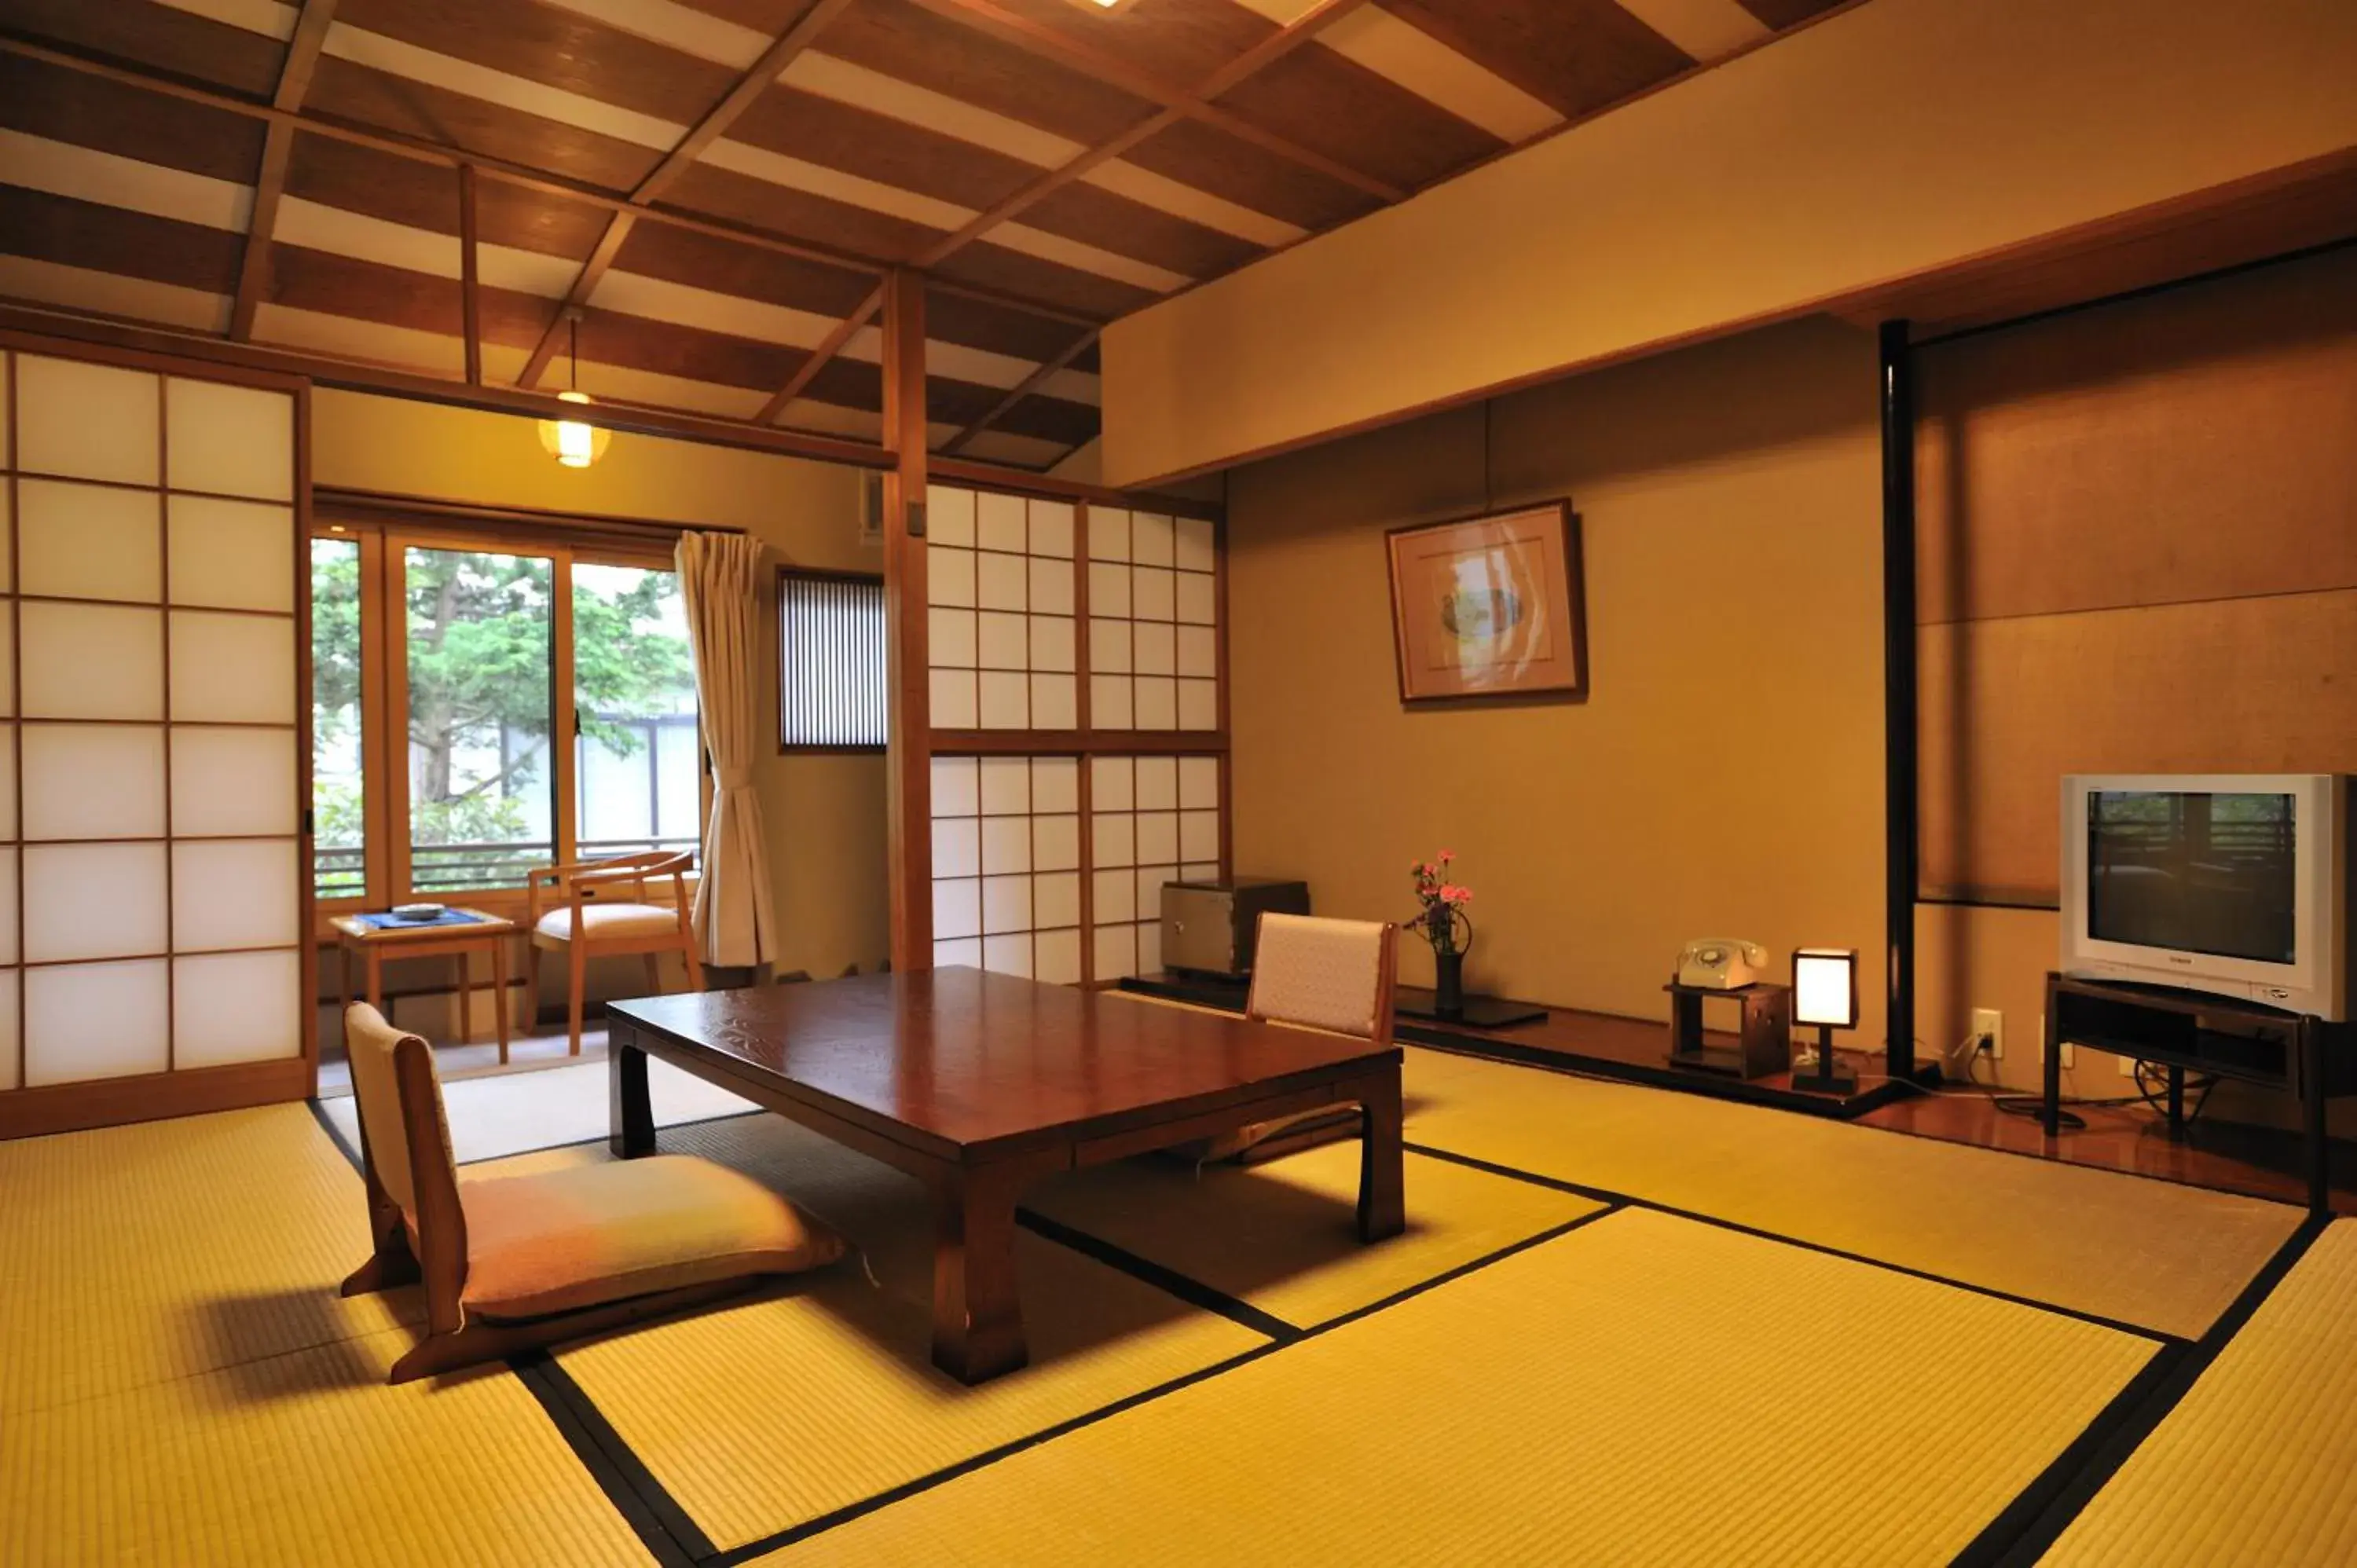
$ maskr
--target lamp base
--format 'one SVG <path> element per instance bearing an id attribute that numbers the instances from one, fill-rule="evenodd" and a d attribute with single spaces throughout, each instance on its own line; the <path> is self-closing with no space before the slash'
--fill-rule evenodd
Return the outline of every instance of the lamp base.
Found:
<path id="1" fill-rule="evenodd" d="M 1797 1091 L 1846 1097 L 1857 1093 L 1859 1080 L 1854 1072 L 1836 1064 L 1827 1068 L 1795 1072 L 1791 1080 L 1791 1088 Z"/>

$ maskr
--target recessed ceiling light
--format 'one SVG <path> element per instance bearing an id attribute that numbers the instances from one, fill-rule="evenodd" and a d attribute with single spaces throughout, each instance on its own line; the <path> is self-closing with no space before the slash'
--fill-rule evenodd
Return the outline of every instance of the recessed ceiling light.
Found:
<path id="1" fill-rule="evenodd" d="M 1102 13 L 1109 13 L 1124 10 L 1135 4 L 1136 0 L 1074 0 L 1074 3 L 1087 9 Z"/>

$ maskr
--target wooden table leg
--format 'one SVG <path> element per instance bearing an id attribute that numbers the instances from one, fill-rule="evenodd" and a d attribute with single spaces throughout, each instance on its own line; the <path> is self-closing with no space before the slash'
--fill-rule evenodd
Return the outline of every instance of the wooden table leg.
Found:
<path id="1" fill-rule="evenodd" d="M 377 946 L 370 945 L 364 951 L 365 977 L 368 1004 L 381 1014 L 383 1010 L 382 997 L 382 955 Z"/>
<path id="2" fill-rule="evenodd" d="M 1398 1235 L 1405 1230 L 1404 1185 L 1403 1112 L 1399 1067 L 1394 1066 L 1366 1082 L 1361 1096 L 1365 1122 L 1361 1149 L 1361 1176 L 1358 1208 L 1360 1240 L 1370 1242 Z"/>
<path id="3" fill-rule="evenodd" d="M 1017 1287 L 1014 1253 L 1015 1213 L 1020 1184 L 1014 1172 L 983 1169 L 961 1173 L 936 1195 L 932 1360 L 942 1370 L 969 1386 L 1022 1367 L 1028 1361 Z"/>
<path id="4" fill-rule="evenodd" d="M 608 1049 L 609 1108 L 609 1149 L 617 1158 L 631 1158 L 655 1152 L 656 1133 L 651 1113 L 646 1053 L 629 1043 L 629 1036 L 616 1026 L 609 1028 Z"/>
<path id="5" fill-rule="evenodd" d="M 340 999 L 338 1015 L 339 1030 L 343 1015 L 348 1013 L 352 1001 L 351 948 L 339 942 L 339 947 L 340 986 Z"/>
<path id="6" fill-rule="evenodd" d="M 491 939 L 491 965 L 493 976 L 494 1003 L 493 1007 L 500 1063 L 507 1065 L 510 1054 L 510 1031 L 507 957 L 504 935 Z"/>

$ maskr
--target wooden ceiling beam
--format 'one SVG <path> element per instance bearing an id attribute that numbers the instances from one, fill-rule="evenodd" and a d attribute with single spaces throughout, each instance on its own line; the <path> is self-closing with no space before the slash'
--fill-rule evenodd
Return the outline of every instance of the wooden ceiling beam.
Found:
<path id="1" fill-rule="evenodd" d="M 808 388 L 822 370 L 839 354 L 853 336 L 870 320 L 884 305 L 888 283 L 880 283 L 852 314 L 837 324 L 796 371 L 793 376 L 754 415 L 754 424 L 770 426 L 781 416 L 787 406 Z"/>
<path id="2" fill-rule="evenodd" d="M 291 156 L 296 121 L 274 118 L 267 124 L 229 325 L 229 336 L 237 340 L 248 340 L 267 275 L 269 249 Z M 298 113 L 317 64 L 338 0 L 305 0 L 285 53 L 271 107 L 279 113 L 291 115 Z"/>
<path id="3" fill-rule="evenodd" d="M 920 254 L 918 265 L 931 267 L 1100 166 L 1120 156 L 1309 41 L 1317 32 L 1365 5 L 1370 0 L 1319 0 L 1317 4 L 1210 76 L 1188 95 L 1186 104 L 1170 104 L 1114 137 L 1091 148 L 1024 187 Z M 953 436 L 942 449 L 946 456 L 960 451 L 1098 339 L 1099 332 L 1092 329 L 1077 338 L 1063 353 L 1038 366 L 1028 378 L 979 419 Z"/>
<path id="4" fill-rule="evenodd" d="M 466 379 L 470 385 L 482 385 L 480 308 L 479 271 L 476 175 L 471 166 L 461 166 L 458 171 L 461 258 L 462 334 Z"/>
<path id="5" fill-rule="evenodd" d="M 941 448 L 942 456 L 954 456 L 1024 400 L 1039 390 L 1054 373 L 1064 369 L 1096 341 L 1101 333 L 1093 329 L 1080 337 L 1063 351 L 1040 364 L 1022 381 L 1009 391 L 982 416 L 950 438 Z"/>
<path id="6" fill-rule="evenodd" d="M 916 264 L 931 267 L 1099 166 L 1123 154 L 1308 42 L 1318 31 L 1366 5 L 1371 0 L 1318 0 L 1318 4 L 1212 74 L 1189 94 L 1185 104 L 1170 104 L 1114 137 L 1086 151 L 1036 179 L 921 252 Z"/>
<path id="7" fill-rule="evenodd" d="M 637 221 L 635 214 L 616 211 L 565 295 L 553 311 L 542 335 L 517 378 L 517 385 L 527 388 L 534 387 L 565 338 L 565 327 L 574 321 L 608 270 Z"/>
<path id="8" fill-rule="evenodd" d="M 1181 111 L 1166 107 L 1109 141 L 1090 149 L 1035 179 L 919 253 L 915 264 L 929 268 L 1020 214 L 1043 199 L 1120 155 L 1181 118 Z"/>
<path id="9" fill-rule="evenodd" d="M 481 179 L 665 226 L 872 277 L 880 277 L 899 263 L 795 241 L 759 229 L 634 202 L 628 196 L 496 158 L 389 132 L 370 131 L 240 98 L 231 94 L 11 37 L 0 36 L 0 54 L 15 55 L 273 124 L 278 124 L 444 168 L 474 167 Z M 1019 313 L 1082 327 L 1103 326 L 1105 318 L 1018 295 L 972 285 L 949 286 L 937 281 L 934 286 Z"/>
<path id="10" fill-rule="evenodd" d="M 553 358 L 566 323 L 576 319 L 613 263 L 635 224 L 639 209 L 650 206 L 771 86 L 791 60 L 808 48 L 852 0 L 815 0 L 798 20 L 777 37 L 725 96 L 698 120 L 654 168 L 630 191 L 625 209 L 614 211 L 606 230 L 552 317 L 517 380 L 520 386 L 533 387 Z"/>
<path id="11" fill-rule="evenodd" d="M 771 86 L 794 59 L 810 48 L 825 27 L 851 4 L 851 0 L 817 0 L 771 44 L 729 92 L 689 131 L 631 195 L 633 202 L 650 202 L 683 173 Z"/>
<path id="12" fill-rule="evenodd" d="M 578 411 L 552 393 L 496 385 L 468 386 L 461 381 L 374 361 L 263 344 L 230 342 L 221 337 L 0 295 L 0 343 L 33 350 L 63 340 L 171 360 L 303 378 L 333 388 L 539 419 L 574 417 Z M 899 459 L 880 445 L 758 425 L 750 422 L 619 401 L 600 402 L 598 422 L 610 429 L 879 470 L 894 467 Z M 1222 515 L 1216 503 L 1146 491 L 1125 492 L 1016 467 L 945 456 L 931 462 L 930 471 L 946 479 L 986 489 L 1205 518 Z"/>
<path id="13" fill-rule="evenodd" d="M 923 9 L 985 33 L 1099 82 L 1201 122 L 1390 204 L 1405 199 L 1411 193 L 1291 141 L 1217 106 L 1207 99 L 1233 87 L 1243 77 L 1222 81 L 1223 72 L 1214 74 L 1203 90 L 1190 91 L 1134 67 L 1103 51 L 1075 42 L 1055 28 L 1007 10 L 992 0 L 913 0 Z M 1232 63 L 1229 70 L 1297 28 L 1298 35 L 1249 69 L 1256 70 L 1363 0 L 1327 0 Z"/>

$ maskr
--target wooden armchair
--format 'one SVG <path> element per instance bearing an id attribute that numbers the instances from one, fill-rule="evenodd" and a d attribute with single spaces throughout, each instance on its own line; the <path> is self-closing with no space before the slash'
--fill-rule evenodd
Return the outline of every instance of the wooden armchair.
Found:
<path id="1" fill-rule="evenodd" d="M 540 955 L 543 950 L 565 951 L 568 966 L 568 1026 L 571 1054 L 579 1055 L 582 1041 L 587 964 L 592 957 L 643 954 L 650 994 L 662 991 L 659 954 L 675 950 L 683 959 L 692 990 L 705 986 L 685 880 L 694 860 L 691 852 L 647 851 L 597 860 L 535 868 L 527 874 L 528 994 L 538 1006 Z M 647 902 L 647 885 L 667 877 L 673 882 L 673 902 L 669 907 Z"/>
<path id="2" fill-rule="evenodd" d="M 394 1364 L 388 1381 L 399 1383 L 622 1326 L 741 1291 L 761 1276 L 795 1273 L 833 1262 L 846 1250 L 840 1236 L 748 1176 L 700 1158 L 667 1155 L 503 1176 L 463 1177 L 456 1168 L 432 1050 L 421 1037 L 396 1030 L 371 1005 L 356 1002 L 346 1013 L 346 1035 L 362 1137 L 363 1175 L 375 1252 L 341 1284 L 346 1297 L 423 1281 L 427 1308 L 427 1335 Z"/>

